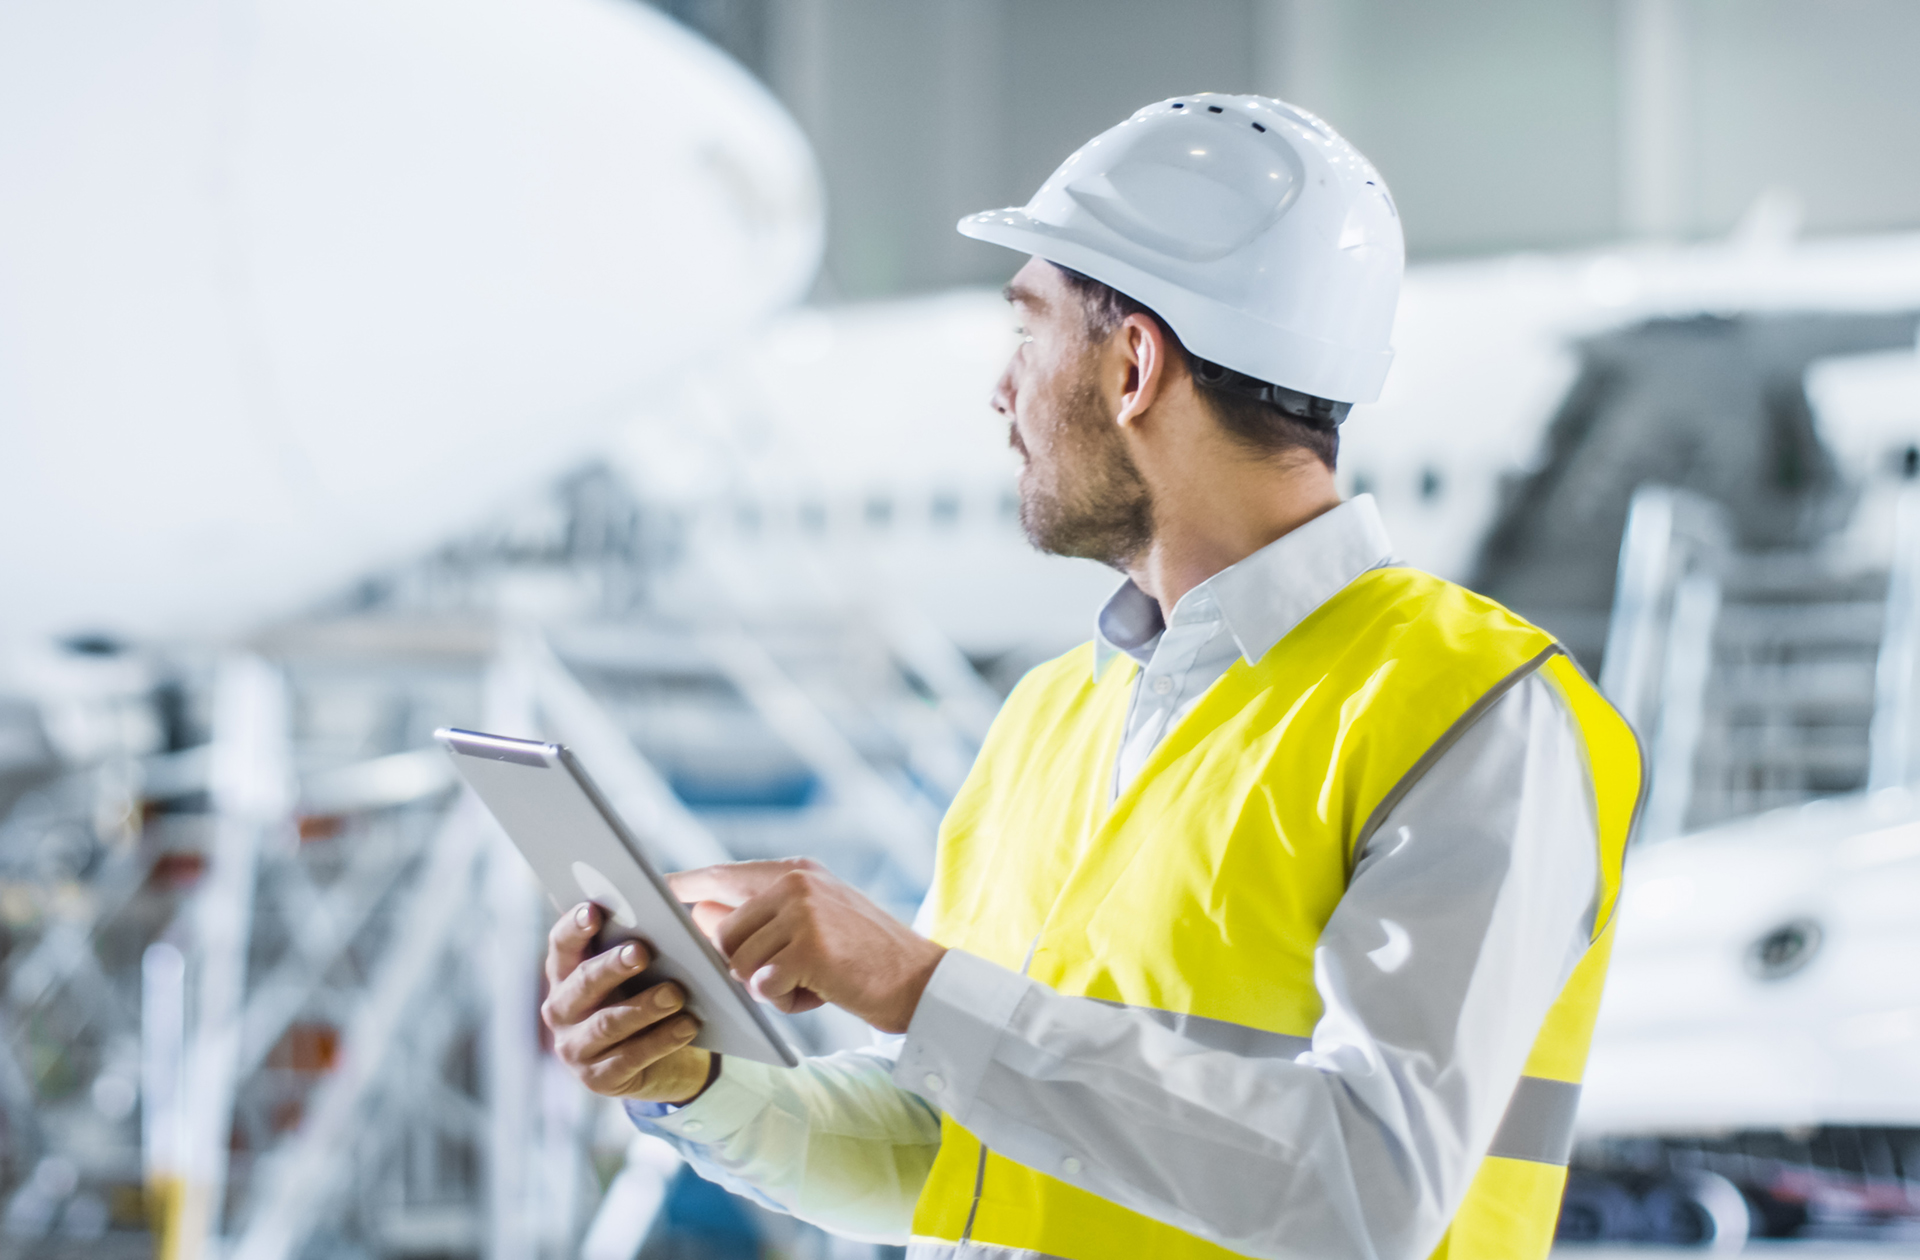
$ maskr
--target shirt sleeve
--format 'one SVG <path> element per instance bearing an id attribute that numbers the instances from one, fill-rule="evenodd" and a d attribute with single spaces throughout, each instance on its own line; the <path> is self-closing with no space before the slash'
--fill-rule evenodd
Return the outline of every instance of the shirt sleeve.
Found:
<path id="1" fill-rule="evenodd" d="M 915 1202 L 938 1150 L 941 1113 L 924 1100 L 895 1086 L 890 1077 L 899 1038 L 872 1047 L 808 1059 L 792 1070 L 729 1057 L 711 1087 L 692 1103 L 675 1109 L 629 1101 L 625 1109 L 638 1128 L 668 1140 L 700 1175 L 773 1210 L 781 1211 L 847 1237 L 882 1243 L 905 1243 Z"/>
<path id="2" fill-rule="evenodd" d="M 903 1036 L 875 1034 L 872 1046 L 806 1059 L 796 1069 L 781 1069 L 737 1058 L 726 1059 L 717 1078 L 698 1098 L 685 1106 L 628 1101 L 624 1109 L 638 1129 L 667 1140 L 700 1176 L 770 1209 L 793 1215 L 836 1234 L 877 1243 L 905 1243 L 917 1198 L 939 1148 L 941 1121 L 938 1109 L 890 1080 Z M 934 900 L 928 895 L 913 921 L 914 930 L 925 936 Z"/>
<path id="3" fill-rule="evenodd" d="M 999 1154 L 1247 1255 L 1321 1260 L 1425 1257 L 1439 1241 L 1493 1138 L 1545 1014 L 1588 944 L 1597 900 L 1597 823 L 1578 731 L 1554 689 L 1536 675 L 1501 698 L 1412 787 L 1369 843 L 1316 949 L 1314 982 L 1325 1007 L 1308 1049 L 1268 1058 L 1209 1047 L 1143 1012 L 1065 995 L 973 956 L 950 950 L 916 1009 L 893 1078 L 938 1105 Z"/>

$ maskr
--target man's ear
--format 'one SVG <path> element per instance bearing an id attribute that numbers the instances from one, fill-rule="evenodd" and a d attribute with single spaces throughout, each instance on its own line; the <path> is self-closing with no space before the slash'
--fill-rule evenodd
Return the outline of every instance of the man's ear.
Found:
<path id="1" fill-rule="evenodd" d="M 1136 313 L 1127 316 L 1116 331 L 1115 342 L 1127 372 L 1115 421 L 1123 427 L 1133 422 L 1150 409 L 1167 388 L 1172 367 L 1172 346 L 1163 327 L 1155 319 Z"/>

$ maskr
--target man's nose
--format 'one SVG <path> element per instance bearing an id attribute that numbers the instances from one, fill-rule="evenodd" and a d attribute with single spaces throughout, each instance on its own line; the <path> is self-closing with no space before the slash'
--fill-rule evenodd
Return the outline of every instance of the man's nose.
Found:
<path id="1" fill-rule="evenodd" d="M 1013 404 L 1014 400 L 1011 369 L 1008 369 L 998 380 L 990 398 L 990 405 L 995 412 L 1004 417 L 1010 418 L 1013 413 Z"/>

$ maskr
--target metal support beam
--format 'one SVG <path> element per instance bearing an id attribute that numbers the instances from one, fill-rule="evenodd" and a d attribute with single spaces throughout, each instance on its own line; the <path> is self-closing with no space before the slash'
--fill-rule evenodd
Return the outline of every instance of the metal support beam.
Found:
<path id="1" fill-rule="evenodd" d="M 282 675 L 258 657 L 242 656 L 221 663 L 215 687 L 210 785 L 215 821 L 208 873 L 193 907 L 193 953 L 199 965 L 192 989 L 192 1021 L 182 1113 L 184 1120 L 183 1184 L 178 1213 L 168 1221 L 168 1254 L 175 1260 L 200 1260 L 213 1254 L 224 1210 L 245 983 L 259 851 L 266 832 L 286 824 L 294 796 L 287 693 Z"/>
<path id="2" fill-rule="evenodd" d="M 1920 751 L 1920 635 L 1920 489 L 1909 486 L 1901 491 L 1895 514 L 1895 542 L 1889 580 L 1882 641 L 1876 665 L 1874 709 L 1869 734 L 1870 761 L 1867 789 L 1871 791 L 1906 785 L 1914 780 Z"/>
<path id="3" fill-rule="evenodd" d="M 1657 239 L 1677 237 L 1689 227 L 1693 181 L 1689 178 L 1690 82 L 1684 0 L 1619 0 L 1619 58 L 1620 214 L 1622 226 L 1628 235 Z"/>
<path id="4" fill-rule="evenodd" d="M 729 861 L 732 857 L 710 831 L 688 811 L 667 783 L 541 638 L 527 635 L 517 646 L 531 675 L 539 712 L 553 737 L 570 746 L 612 804 L 662 865 L 671 869 L 686 869 Z"/>
<path id="5" fill-rule="evenodd" d="M 496 826 L 489 826 L 484 862 L 484 894 L 488 925 L 483 957 L 486 1012 L 484 1069 L 487 1106 L 487 1260 L 534 1260 L 536 1252 L 531 1192 L 535 1171 L 529 1166 L 538 1089 L 537 1075 L 538 1037 L 535 1023 L 542 930 L 537 888 L 523 858 Z M 486 729 L 497 731 L 526 731 L 534 727 L 534 682 L 524 652 L 500 657 L 489 671 L 486 684 Z"/>
<path id="6" fill-rule="evenodd" d="M 1324 115 L 1342 115 L 1340 0 L 1254 0 L 1251 28 L 1254 91 L 1276 96 Z"/>
<path id="7" fill-rule="evenodd" d="M 669 1183 L 681 1165 L 678 1156 L 664 1140 L 638 1133 L 629 1144 L 622 1167 L 609 1186 L 584 1237 L 580 1251 L 581 1260 L 633 1260 L 664 1204 Z"/>
<path id="8" fill-rule="evenodd" d="M 943 715 L 977 747 L 981 744 L 1003 701 L 948 636 L 919 607 L 898 601 L 878 609 L 873 617 L 898 661 L 913 672 L 933 691 Z"/>
<path id="9" fill-rule="evenodd" d="M 141 972 L 141 1105 L 143 1170 L 151 1202 L 157 1207 L 157 1232 L 164 1240 L 174 1237 L 173 1223 L 179 1212 L 185 1162 L 185 1131 L 184 1102 L 186 1059 L 186 961 L 178 947 L 164 940 L 151 945 L 143 952 Z"/>
<path id="10" fill-rule="evenodd" d="M 836 800 L 856 812 L 865 821 L 868 830 L 908 879 L 924 888 L 932 876 L 936 820 L 917 807 L 873 767 L 807 694 L 757 641 L 738 626 L 723 626 L 707 634 L 706 643 L 715 666 L 737 687 L 774 731 L 823 779 Z"/>
<path id="11" fill-rule="evenodd" d="M 237 1074 L 242 1079 L 257 1071 L 279 1040 L 323 985 L 326 977 L 380 906 L 383 897 L 417 851 L 416 845 L 400 848 L 371 842 L 355 845 L 348 858 L 348 869 L 330 886 L 318 894 L 294 928 L 295 944 L 274 968 L 261 978 L 247 1004 Z"/>
<path id="12" fill-rule="evenodd" d="M 1634 493 L 1623 539 L 1599 687 L 1636 729 L 1648 730 L 1659 704 L 1653 688 L 1657 682 L 1674 548 L 1674 492 L 1666 487 L 1646 486 Z"/>
<path id="13" fill-rule="evenodd" d="M 230 1255 L 233 1260 L 291 1260 L 310 1234 L 343 1179 L 365 1109 L 374 1101 L 383 1072 L 389 1071 L 419 1001 L 439 972 L 454 931 L 469 910 L 475 863 L 483 848 L 485 811 L 469 797 L 454 805 L 432 844 L 426 866 L 398 920 L 401 926 L 343 1037 L 339 1067 L 315 1089 L 300 1128 L 264 1171 L 250 1218 Z"/>
<path id="14" fill-rule="evenodd" d="M 44 1142 L 37 1110 L 37 1093 L 9 1043 L 11 1030 L 0 1024 L 0 1109 L 4 1135 L 15 1157 L 22 1160 L 37 1156 Z"/>
<path id="15" fill-rule="evenodd" d="M 1721 587 L 1715 576 L 1699 571 L 1682 578 L 1675 590 L 1664 657 L 1660 707 L 1651 747 L 1649 794 L 1640 837 L 1651 842 L 1681 834 L 1694 793 L 1695 760 L 1699 745 L 1708 684 L 1713 664 L 1713 637 L 1721 602 Z"/>

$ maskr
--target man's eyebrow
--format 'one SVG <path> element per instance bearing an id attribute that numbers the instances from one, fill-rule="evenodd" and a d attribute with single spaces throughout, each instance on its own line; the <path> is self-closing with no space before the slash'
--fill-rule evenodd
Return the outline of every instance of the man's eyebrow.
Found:
<path id="1" fill-rule="evenodd" d="M 1037 309 L 1044 309 L 1046 304 L 1041 296 L 1026 286 L 1010 283 L 1002 288 L 1002 298 L 1010 304 L 1022 304 Z"/>

